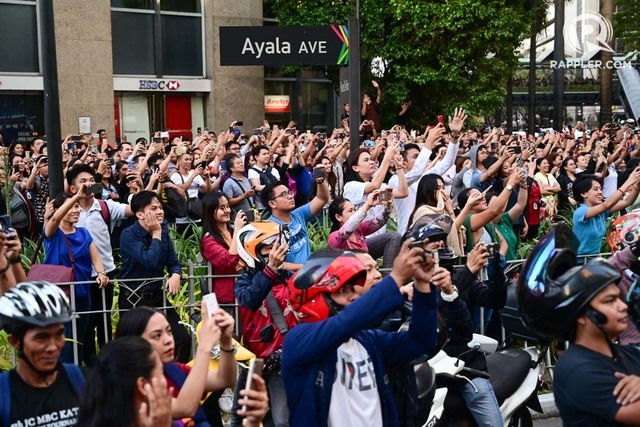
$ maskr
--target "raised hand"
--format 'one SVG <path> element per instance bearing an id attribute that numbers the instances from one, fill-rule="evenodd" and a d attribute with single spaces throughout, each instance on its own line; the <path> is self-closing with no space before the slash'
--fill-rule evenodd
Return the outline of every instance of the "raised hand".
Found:
<path id="1" fill-rule="evenodd" d="M 448 120 L 449 122 L 449 128 L 453 136 L 458 136 L 462 130 L 465 121 L 467 117 L 465 110 L 461 108 L 456 108 L 454 113 L 454 117 L 449 116 Z"/>

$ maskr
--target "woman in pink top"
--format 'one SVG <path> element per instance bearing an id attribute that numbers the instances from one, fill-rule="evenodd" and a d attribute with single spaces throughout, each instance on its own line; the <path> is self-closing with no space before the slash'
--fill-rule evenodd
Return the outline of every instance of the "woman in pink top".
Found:
<path id="1" fill-rule="evenodd" d="M 232 275 L 237 273 L 237 268 L 240 258 L 238 254 L 236 234 L 246 223 L 246 216 L 242 211 L 237 214 L 233 229 L 230 225 L 231 219 L 231 209 L 227 198 L 223 193 L 212 192 L 206 194 L 203 200 L 203 236 L 201 244 L 203 257 L 212 265 L 213 275 Z M 235 304 L 234 292 L 235 278 L 230 277 L 212 279 L 209 291 L 215 293 L 219 304 Z"/>
<path id="2" fill-rule="evenodd" d="M 366 242 L 366 236 L 370 235 L 385 225 L 393 208 L 393 194 L 385 190 L 373 190 L 369 195 L 366 201 L 358 211 L 349 200 L 341 197 L 333 201 L 329 207 L 329 215 L 333 223 L 332 227 L 332 231 L 328 239 L 328 247 L 338 249 L 369 251 Z M 375 218 L 364 222 L 366 215 L 370 208 L 380 205 L 379 196 L 382 192 L 387 194 L 388 200 L 383 203 L 385 207 L 381 218 Z"/>

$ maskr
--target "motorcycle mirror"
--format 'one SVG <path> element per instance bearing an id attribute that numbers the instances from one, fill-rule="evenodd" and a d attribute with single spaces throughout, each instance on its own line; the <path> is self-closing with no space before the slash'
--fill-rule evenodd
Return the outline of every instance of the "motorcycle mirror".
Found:
<path id="1" fill-rule="evenodd" d="M 495 353 L 498 347 L 498 341 L 492 338 L 482 335 L 474 333 L 471 341 L 466 345 L 470 348 L 476 348 L 486 354 L 490 354 Z"/>

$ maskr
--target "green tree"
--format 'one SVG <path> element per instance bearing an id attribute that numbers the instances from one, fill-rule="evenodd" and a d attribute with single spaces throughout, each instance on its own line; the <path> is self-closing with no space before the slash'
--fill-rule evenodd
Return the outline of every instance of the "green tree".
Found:
<path id="1" fill-rule="evenodd" d="M 384 2 L 377 0 L 362 0 L 360 13 L 362 48 L 362 91 L 370 90 L 372 77 L 368 68 L 372 58 L 381 57 L 389 62 L 389 72 L 379 81 L 383 89 L 386 121 L 391 121 L 402 100 L 410 95 L 415 109 L 414 118 L 434 120 L 436 113 L 449 112 L 461 105 L 475 114 L 485 113 L 492 114 L 504 101 L 507 80 L 513 73 L 519 61 L 515 51 L 530 31 L 531 12 L 527 0 L 391 0 Z M 354 14 L 354 3 L 335 0 L 300 1 L 296 0 L 267 0 L 282 25 L 322 25 L 344 23 Z M 327 73 L 334 76 L 336 71 Z"/>
<path id="2" fill-rule="evenodd" d="M 636 49 L 640 49 L 640 31 L 638 28 L 638 22 L 640 22 L 640 2 L 637 0 L 615 0 L 616 12 L 614 16 L 614 31 L 615 37 L 623 42 L 626 49 L 631 50 Z"/>

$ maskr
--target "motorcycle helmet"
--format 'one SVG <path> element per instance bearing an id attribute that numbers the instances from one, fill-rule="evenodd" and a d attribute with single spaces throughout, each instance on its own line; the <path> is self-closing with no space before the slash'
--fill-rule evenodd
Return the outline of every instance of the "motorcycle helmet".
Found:
<path id="1" fill-rule="evenodd" d="M 563 224 L 559 224 L 539 241 L 525 263 L 517 282 L 517 298 L 526 324 L 544 336 L 564 340 L 571 340 L 576 319 L 583 314 L 591 299 L 604 288 L 620 279 L 620 272 L 603 259 L 595 259 L 584 265 L 577 265 L 574 236 L 570 228 Z"/>
<path id="2" fill-rule="evenodd" d="M 447 237 L 453 225 L 453 221 L 451 217 L 443 214 L 444 215 L 426 215 L 419 218 L 405 234 L 404 239 L 414 238 L 416 242 L 421 242 L 427 239 L 431 242 L 444 241 L 446 242 Z"/>
<path id="3" fill-rule="evenodd" d="M 271 221 L 259 221 L 252 222 L 244 226 L 237 235 L 237 243 L 238 253 L 240 257 L 249 268 L 256 268 L 266 265 L 269 256 L 264 257 L 261 253 L 262 247 L 273 244 L 276 240 L 279 234 L 279 225 Z"/>
<path id="4" fill-rule="evenodd" d="M 327 319 L 331 314 L 335 314 L 339 309 L 328 294 L 336 293 L 347 284 L 351 284 L 355 286 L 363 286 L 366 281 L 366 271 L 364 266 L 352 252 L 329 249 L 322 249 L 312 254 L 299 271 L 289 280 L 290 297 L 291 305 L 301 322 L 315 322 Z"/>
<path id="5" fill-rule="evenodd" d="M 612 223 L 607 238 L 607 244 L 613 252 L 624 249 L 639 240 L 640 236 L 640 211 L 633 211 L 621 216 Z"/>
<path id="6" fill-rule="evenodd" d="M 32 327 L 43 327 L 58 323 L 68 322 L 71 318 L 71 309 L 69 300 L 62 290 L 58 286 L 42 281 L 24 282 L 8 290 L 0 299 L 0 326 L 8 332 L 13 334 L 17 330 Z"/>

